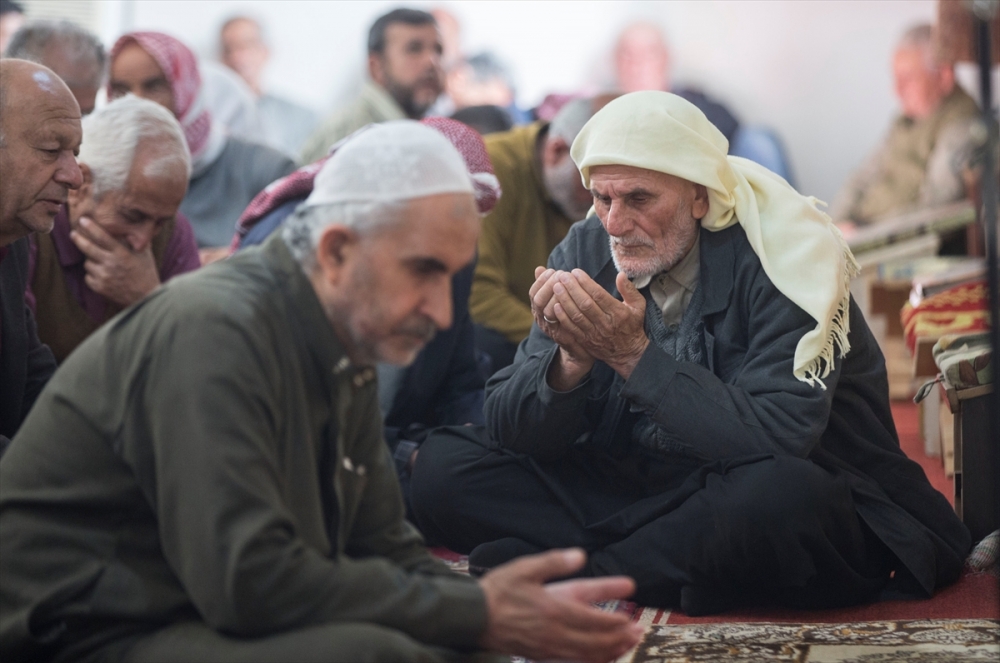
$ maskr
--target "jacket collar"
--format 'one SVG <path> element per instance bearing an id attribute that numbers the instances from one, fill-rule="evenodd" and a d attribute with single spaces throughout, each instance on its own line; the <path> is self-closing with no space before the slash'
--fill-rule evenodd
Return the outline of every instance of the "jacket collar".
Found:
<path id="1" fill-rule="evenodd" d="M 385 89 L 369 78 L 365 83 L 361 93 L 361 100 L 371 109 L 373 117 L 377 118 L 376 122 L 406 119 L 407 115 L 403 109 Z"/>
<path id="2" fill-rule="evenodd" d="M 288 315 L 294 319 L 292 323 L 310 356 L 322 373 L 324 381 L 331 390 L 338 378 L 363 371 L 371 372 L 371 367 L 352 366 L 343 345 L 337 336 L 316 294 L 312 284 L 289 250 L 281 233 L 275 233 L 261 246 L 264 256 L 281 288 L 288 298 Z"/>
<path id="3" fill-rule="evenodd" d="M 700 232 L 700 286 L 703 291 L 703 317 L 725 310 L 728 306 L 733 284 L 735 264 L 734 233 L 742 232 L 741 226 L 735 225 L 720 231 L 712 231 L 702 228 Z"/>

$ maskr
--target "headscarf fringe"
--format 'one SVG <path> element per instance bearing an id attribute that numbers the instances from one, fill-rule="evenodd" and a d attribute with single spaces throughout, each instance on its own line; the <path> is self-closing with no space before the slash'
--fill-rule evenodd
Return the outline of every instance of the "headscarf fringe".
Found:
<path id="1" fill-rule="evenodd" d="M 795 371 L 795 377 L 811 386 L 819 386 L 826 391 L 826 386 L 823 379 L 828 376 L 834 365 L 835 351 L 840 358 L 845 357 L 850 350 L 850 303 L 851 299 L 850 288 L 851 282 L 860 272 L 860 267 L 838 229 L 836 232 L 845 261 L 842 284 L 842 296 L 838 304 L 838 308 L 831 321 L 831 330 L 819 355 L 803 367 Z"/>

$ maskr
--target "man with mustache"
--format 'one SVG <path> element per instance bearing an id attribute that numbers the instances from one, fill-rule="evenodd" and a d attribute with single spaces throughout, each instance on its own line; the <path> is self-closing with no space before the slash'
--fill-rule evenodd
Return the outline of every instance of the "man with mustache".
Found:
<path id="1" fill-rule="evenodd" d="M 407 118 L 420 120 L 444 90 L 444 74 L 441 64 L 443 48 L 442 39 L 433 15 L 427 12 L 400 7 L 378 18 L 370 29 L 367 43 L 369 76 L 360 95 L 353 103 L 331 115 L 307 141 L 300 159 L 303 164 L 311 163 L 325 156 L 332 145 L 367 124 Z"/>
<path id="2" fill-rule="evenodd" d="M 530 293 L 534 324 L 513 365 L 493 376 L 487 385 L 486 430 L 446 429 L 425 440 L 413 469 L 410 494 L 416 522 L 429 540 L 469 554 L 470 567 L 486 569 L 524 554 L 573 544 L 591 551 L 584 575 L 628 574 L 637 580 L 636 600 L 649 605 L 679 607 L 689 614 L 717 613 L 745 604 L 776 603 L 796 607 L 837 607 L 872 601 L 893 593 L 924 597 L 957 579 L 970 546 L 969 532 L 922 472 L 900 449 L 892 420 L 884 359 L 849 292 L 857 264 L 831 219 L 774 173 L 748 160 L 727 155 L 727 141 L 699 109 L 667 92 L 634 92 L 609 103 L 585 125 L 570 151 L 593 197 L 595 214 L 576 225 L 536 274 Z"/>
<path id="3" fill-rule="evenodd" d="M 0 384 L 0 455 L 4 451 L 55 368 L 54 359 L 49 349 L 39 341 L 33 316 L 25 304 L 24 295 L 29 252 L 28 235 L 34 232 L 47 233 L 51 231 L 55 217 L 67 199 L 68 190 L 81 186 L 82 174 L 75 158 L 81 142 L 81 115 L 78 103 L 65 83 L 47 67 L 18 59 L 1 59 L 0 64 Z"/>
<path id="4" fill-rule="evenodd" d="M 517 562 L 477 580 L 455 574 L 427 552 L 418 533 L 406 520 L 391 460 L 382 439 L 374 364 L 411 362 L 433 331 L 452 324 L 451 279 L 474 256 L 479 227 L 472 180 L 462 157 L 443 135 L 414 121 L 397 121 L 373 127 L 346 142 L 320 171 L 305 205 L 264 244 L 170 282 L 86 339 L 48 385 L 0 465 L 0 651 L 10 660 L 175 661 L 449 661 L 481 649 L 537 659 L 610 661 L 634 646 L 643 629 L 623 614 L 605 613 L 588 602 L 623 598 L 633 590 L 629 578 L 544 582 L 572 574 L 585 562 L 581 550 L 558 551 Z"/>

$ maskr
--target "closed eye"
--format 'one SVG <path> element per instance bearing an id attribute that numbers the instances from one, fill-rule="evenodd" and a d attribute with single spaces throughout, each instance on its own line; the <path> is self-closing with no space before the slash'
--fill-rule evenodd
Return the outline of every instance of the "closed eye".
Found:
<path id="1" fill-rule="evenodd" d="M 447 266 L 439 260 L 432 258 L 414 258 L 407 261 L 412 272 L 418 276 L 432 276 L 440 274 L 447 274 L 448 270 Z"/>

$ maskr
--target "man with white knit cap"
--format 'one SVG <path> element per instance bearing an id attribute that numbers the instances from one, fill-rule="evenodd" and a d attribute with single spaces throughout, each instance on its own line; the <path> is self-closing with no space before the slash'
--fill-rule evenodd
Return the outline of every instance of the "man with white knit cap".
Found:
<path id="1" fill-rule="evenodd" d="M 175 279 L 101 328 L 78 347 L 40 397 L 0 464 L 0 647 L 11 660 L 194 661 L 456 661 L 481 649 L 539 659 L 609 660 L 633 647 L 641 631 L 624 616 L 600 612 L 588 602 L 622 598 L 634 589 L 628 578 L 544 582 L 576 572 L 585 561 L 581 550 L 562 550 L 515 562 L 478 581 L 454 574 L 428 554 L 417 531 L 406 522 L 393 466 L 381 437 L 374 362 L 408 363 L 436 331 L 451 324 L 451 277 L 474 257 L 479 227 L 471 179 L 461 155 L 441 133 L 415 122 L 397 121 L 372 128 L 348 141 L 318 174 L 313 192 L 281 233 L 227 261 Z"/>
<path id="2" fill-rule="evenodd" d="M 622 96 L 597 113 L 579 134 L 570 152 L 594 198 L 594 212 L 555 249 L 530 291 L 535 324 L 512 366 L 496 374 L 487 385 L 486 431 L 454 429 L 431 436 L 422 447 L 412 474 L 412 504 L 417 523 L 430 540 L 470 554 L 470 567 L 485 569 L 526 553 L 574 544 L 590 551 L 584 575 L 628 574 L 637 582 L 636 600 L 648 605 L 677 606 L 692 615 L 717 612 L 748 603 L 776 603 L 800 607 L 834 607 L 871 601 L 892 592 L 925 597 L 957 578 L 970 545 L 969 533 L 917 465 L 901 453 L 889 406 L 884 360 L 848 290 L 857 265 L 830 219 L 777 175 L 745 159 L 727 156 L 727 140 L 692 104 L 666 92 L 640 92 Z"/>

